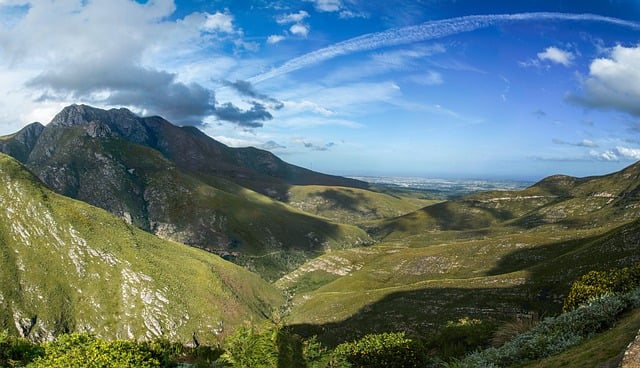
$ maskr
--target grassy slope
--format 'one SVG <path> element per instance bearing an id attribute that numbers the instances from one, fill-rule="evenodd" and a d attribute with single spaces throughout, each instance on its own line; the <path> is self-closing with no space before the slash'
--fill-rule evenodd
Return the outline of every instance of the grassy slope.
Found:
<path id="1" fill-rule="evenodd" d="M 280 280 L 277 285 L 294 292 L 290 322 L 322 335 L 327 342 L 356 337 L 364 333 L 389 330 L 403 330 L 424 335 L 446 322 L 465 317 L 508 319 L 521 312 L 556 313 L 572 281 L 590 270 L 631 264 L 640 260 L 640 221 L 628 223 L 637 209 L 635 194 L 638 167 L 632 167 L 621 173 L 606 177 L 582 179 L 555 177 L 523 191 L 486 193 L 469 196 L 460 200 L 438 204 L 394 220 L 384 222 L 383 226 L 392 224 L 391 231 L 378 245 L 364 249 L 345 250 L 321 256 Z M 539 223 L 515 224 L 511 223 L 532 214 Z"/>
<path id="2" fill-rule="evenodd" d="M 18 329 L 33 338 L 46 339 L 57 333 L 76 330 L 88 330 L 107 338 L 122 337 L 145 338 L 163 336 L 185 342 L 189 341 L 192 332 L 197 331 L 200 341 L 215 343 L 217 338 L 213 330 L 222 322 L 228 331 L 245 319 L 262 319 L 283 302 L 280 293 L 257 276 L 214 255 L 176 243 L 162 240 L 128 225 L 104 211 L 58 195 L 46 189 L 29 173 L 14 160 L 2 155 L 0 159 L 0 240 L 0 328 Z"/>
<path id="3" fill-rule="evenodd" d="M 341 223 L 354 224 L 369 221 L 400 216 L 436 202 L 437 201 L 401 196 L 396 196 L 362 189 L 330 186 L 307 185 L 309 186 L 292 186 L 289 190 L 287 204 L 309 213 L 315 214 Z"/>
<path id="4" fill-rule="evenodd" d="M 335 222 L 303 212 L 288 205 L 219 177 L 181 170 L 157 150 L 123 140 L 117 137 L 94 139 L 86 135 L 82 127 L 73 127 L 57 133 L 61 138 L 53 155 L 36 155 L 47 159 L 30 163 L 30 168 L 44 177 L 52 176 L 47 182 L 58 183 L 61 175 L 68 181 L 55 189 L 59 192 L 106 209 L 119 216 L 130 215 L 134 224 L 161 237 L 216 252 L 272 280 L 295 268 L 307 259 L 328 249 L 349 247 L 371 242 L 366 232 L 354 226 Z M 65 177 L 61 172 L 72 173 Z"/>

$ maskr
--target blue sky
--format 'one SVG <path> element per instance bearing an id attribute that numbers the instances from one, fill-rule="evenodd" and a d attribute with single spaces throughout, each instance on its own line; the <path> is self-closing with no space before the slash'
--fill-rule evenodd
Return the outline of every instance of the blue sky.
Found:
<path id="1" fill-rule="evenodd" d="M 640 1 L 599 1 L 345 0 L 256 1 L 5 0 L 0 0 L 0 134 L 9 134 L 34 121 L 47 123 L 61 108 L 75 102 L 106 108 L 126 106 L 140 115 L 160 115 L 177 124 L 195 125 L 217 140 L 235 147 L 252 146 L 267 149 L 289 162 L 320 171 L 343 175 L 386 175 L 436 177 L 536 179 L 558 173 L 580 176 L 598 175 L 616 171 L 640 159 Z"/>

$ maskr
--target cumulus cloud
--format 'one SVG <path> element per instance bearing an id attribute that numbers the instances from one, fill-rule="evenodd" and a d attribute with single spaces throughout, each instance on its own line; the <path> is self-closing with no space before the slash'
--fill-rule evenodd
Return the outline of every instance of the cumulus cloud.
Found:
<path id="1" fill-rule="evenodd" d="M 324 12 L 335 12 L 339 11 L 344 8 L 341 0 L 306 0 L 314 3 L 314 6 L 317 11 Z"/>
<path id="2" fill-rule="evenodd" d="M 270 35 L 267 39 L 267 43 L 271 44 L 275 44 L 280 42 L 284 40 L 286 38 L 282 35 Z"/>
<path id="3" fill-rule="evenodd" d="M 169 51 L 186 55 L 206 46 L 216 45 L 220 42 L 242 42 L 242 31 L 233 26 L 233 15 L 227 12 L 205 13 L 193 13 L 182 19 L 169 20 L 175 9 L 173 0 L 159 0 L 142 3 L 126 0 L 95 0 L 87 2 L 72 1 L 58 2 L 24 0 L 12 4 L 25 5 L 14 12 L 17 17 L 9 24 L 0 22 L 0 73 L 9 70 L 11 75 L 19 75 L 22 79 L 18 84 L 21 92 L 32 96 L 34 102 L 49 106 L 79 102 L 103 106 L 126 106 L 141 112 L 161 115 L 175 123 L 200 124 L 207 115 L 223 119 L 230 117 L 234 123 L 247 121 L 243 117 L 264 121 L 270 117 L 257 105 L 246 111 L 229 104 L 223 104 L 218 114 L 214 91 L 201 84 L 183 81 L 176 72 L 163 70 L 157 62 Z M 0 6 L 9 4 L 3 1 Z"/>
<path id="4" fill-rule="evenodd" d="M 276 23 L 280 24 L 299 23 L 309 16 L 308 12 L 302 10 L 296 13 L 292 13 L 279 16 L 276 19 Z"/>
<path id="5" fill-rule="evenodd" d="M 293 24 L 289 29 L 289 30 L 292 34 L 304 37 L 308 37 L 307 36 L 310 30 L 309 26 L 305 24 Z"/>
<path id="6" fill-rule="evenodd" d="M 599 152 L 595 150 L 590 150 L 590 156 L 596 159 L 606 161 L 615 161 L 626 160 L 624 161 L 634 160 L 632 161 L 640 160 L 640 149 L 618 146 L 616 148 L 604 151 L 605 152 Z"/>
<path id="7" fill-rule="evenodd" d="M 308 12 L 302 10 L 296 13 L 284 14 L 276 17 L 276 22 L 281 25 L 293 24 L 289 28 L 289 34 L 306 38 L 310 31 L 310 26 L 303 21 L 310 16 Z M 271 35 L 267 40 L 268 43 L 273 44 L 281 41 L 285 39 L 286 37 L 282 35 Z"/>
<path id="8" fill-rule="evenodd" d="M 589 73 L 582 83 L 583 95 L 567 94 L 567 100 L 591 108 L 622 111 L 635 116 L 640 116 L 640 68 L 640 46 L 632 47 L 626 47 L 618 45 L 613 48 L 607 57 L 597 58 L 590 63 Z"/>
<path id="9" fill-rule="evenodd" d="M 548 61 L 566 66 L 569 66 L 572 62 L 575 56 L 571 52 L 564 50 L 552 46 L 537 54 L 538 59 L 542 61 Z"/>
<path id="10" fill-rule="evenodd" d="M 215 14 L 206 14 L 206 20 L 203 26 L 205 30 L 222 31 L 220 32 L 233 33 L 234 29 L 233 22 L 234 18 L 231 14 L 227 13 L 216 12 Z"/>

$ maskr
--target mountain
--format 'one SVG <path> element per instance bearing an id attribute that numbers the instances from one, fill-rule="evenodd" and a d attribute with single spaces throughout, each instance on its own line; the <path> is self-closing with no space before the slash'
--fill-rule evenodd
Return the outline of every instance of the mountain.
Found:
<path id="1" fill-rule="evenodd" d="M 130 142 L 149 147 L 159 151 L 183 171 L 227 179 L 242 186 L 277 199 L 284 199 L 288 185 L 307 185 L 312 184 L 367 188 L 369 184 L 357 180 L 323 174 L 286 163 L 267 151 L 254 148 L 231 148 L 211 138 L 193 126 L 178 127 L 157 116 L 141 118 L 124 108 L 119 109 L 103 110 L 84 105 L 73 105 L 65 108 L 53 118 L 48 127 L 68 127 L 90 125 L 106 127 L 112 132 Z M 94 136 L 105 129 L 90 127 Z"/>
<path id="2" fill-rule="evenodd" d="M 367 183 L 317 173 L 285 163 L 268 152 L 252 148 L 237 149 L 228 147 L 212 139 L 193 127 L 178 127 L 159 117 L 140 118 L 126 109 L 103 110 L 83 105 L 73 105 L 63 109 L 45 128 L 36 123 L 11 136 L 0 138 L 0 149 L 19 159 L 48 186 L 59 193 L 105 209 L 140 228 L 164 238 L 213 251 L 262 274 L 265 278 L 274 279 L 307 259 L 328 249 L 349 247 L 370 242 L 368 234 L 356 227 L 337 223 L 295 209 L 278 200 L 286 197 L 288 188 L 295 184 L 325 184 L 358 187 L 365 187 Z"/>
<path id="3" fill-rule="evenodd" d="M 213 343 L 219 342 L 217 334 L 224 334 L 245 319 L 262 319 L 283 302 L 280 292 L 257 276 L 210 253 L 153 236 L 132 226 L 103 210 L 57 194 L 49 190 L 21 164 L 4 154 L 0 154 L 0 316 L 0 330 L 8 330 L 34 340 L 47 340 L 62 332 L 87 331 L 106 338 L 150 339 L 161 336 L 176 341 L 189 342 L 194 331 L 202 342 Z"/>

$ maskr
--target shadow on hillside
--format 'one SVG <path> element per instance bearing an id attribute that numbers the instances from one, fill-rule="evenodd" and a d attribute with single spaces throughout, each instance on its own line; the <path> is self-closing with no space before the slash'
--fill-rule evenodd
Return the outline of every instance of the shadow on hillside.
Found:
<path id="1" fill-rule="evenodd" d="M 345 320 L 316 325 L 312 324 L 300 324 L 291 326 L 292 331 L 306 337 L 317 335 L 319 340 L 330 346 L 334 346 L 342 342 L 356 340 L 367 334 L 395 331 L 405 331 L 408 335 L 428 338 L 449 321 L 457 321 L 465 317 L 499 321 L 512 320 L 518 316 L 526 315 L 529 311 L 542 311 L 546 313 L 559 309 L 552 304 L 547 295 L 534 294 L 535 290 L 525 286 L 511 288 L 430 288 L 392 293 L 371 304 L 367 305 Z"/>
<path id="2" fill-rule="evenodd" d="M 359 338 L 366 334 L 393 331 L 404 331 L 412 335 L 428 337 L 449 321 L 457 321 L 464 317 L 504 321 L 508 321 L 520 317 L 534 315 L 552 315 L 560 312 L 563 300 L 573 281 L 590 270 L 599 270 L 631 265 L 640 261 L 640 220 L 615 229 L 601 235 L 563 242 L 556 242 L 530 249 L 517 250 L 502 258 L 496 267 L 488 271 L 487 276 L 498 276 L 485 279 L 478 278 L 457 280 L 446 280 L 454 287 L 428 287 L 416 290 L 389 293 L 377 301 L 367 305 L 345 320 L 316 325 L 310 324 L 293 325 L 291 329 L 304 336 L 317 335 L 322 342 L 331 345 Z M 501 276 L 518 270 L 526 270 L 528 277 L 515 286 L 499 287 L 503 280 Z M 340 308 L 339 300 L 326 302 L 329 308 Z M 329 300 L 335 296 L 326 295 Z"/>
<path id="3" fill-rule="evenodd" d="M 344 189 L 341 191 L 333 189 L 327 189 L 316 194 L 316 195 L 328 202 L 328 206 L 322 206 L 322 209 L 333 210 L 344 210 L 357 213 L 369 212 L 375 217 L 377 217 L 377 209 L 373 206 L 371 202 L 364 194 L 355 192 L 348 189 Z"/>

